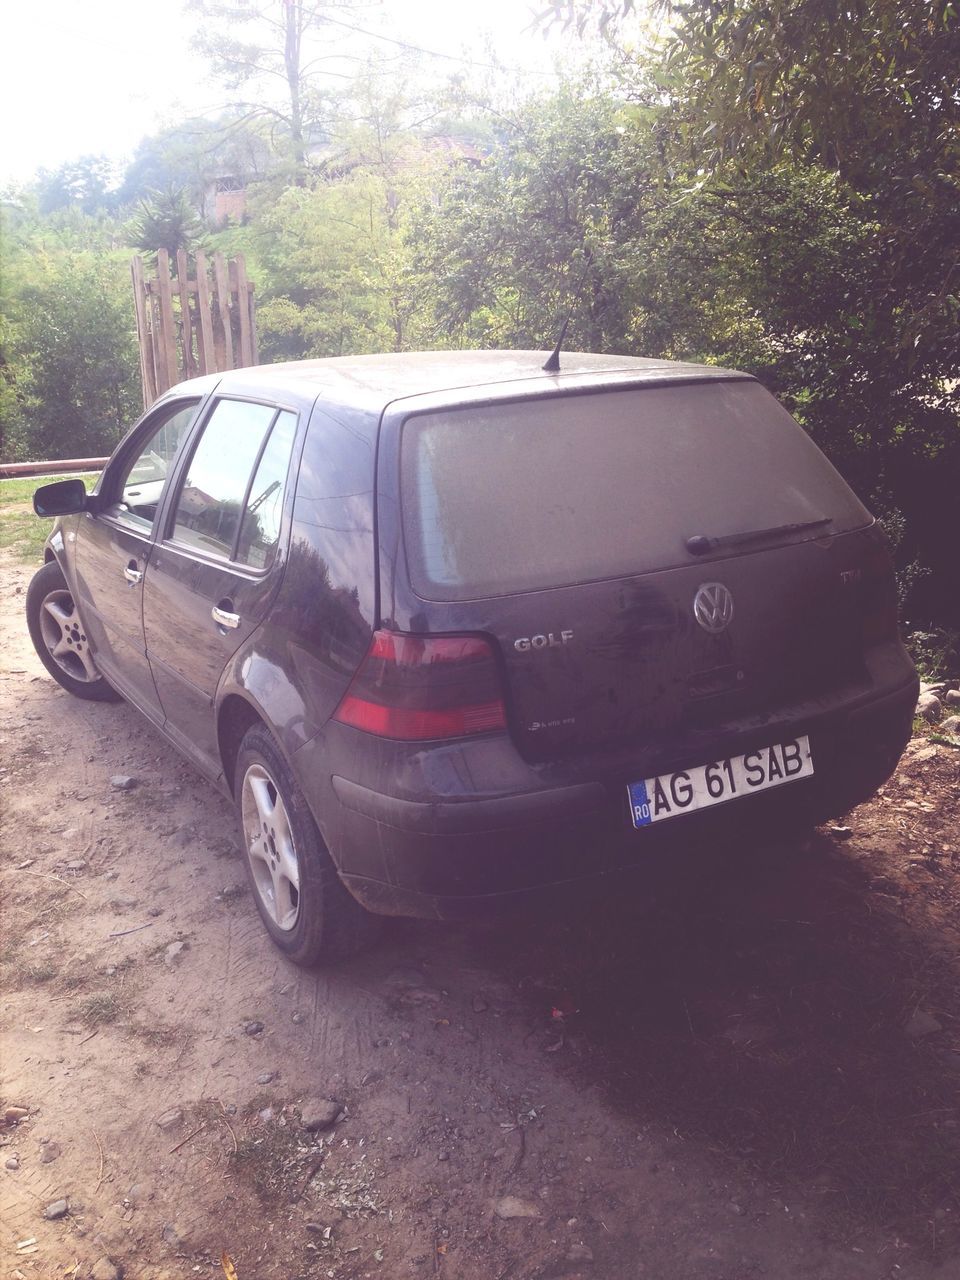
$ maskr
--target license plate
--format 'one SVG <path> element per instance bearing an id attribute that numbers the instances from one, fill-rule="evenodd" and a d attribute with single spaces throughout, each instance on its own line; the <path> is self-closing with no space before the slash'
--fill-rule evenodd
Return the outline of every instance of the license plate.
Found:
<path id="1" fill-rule="evenodd" d="M 802 736 L 784 743 L 759 748 L 743 755 L 651 778 L 628 785 L 632 823 L 637 828 L 788 783 L 813 774 L 814 769 L 808 736 Z"/>

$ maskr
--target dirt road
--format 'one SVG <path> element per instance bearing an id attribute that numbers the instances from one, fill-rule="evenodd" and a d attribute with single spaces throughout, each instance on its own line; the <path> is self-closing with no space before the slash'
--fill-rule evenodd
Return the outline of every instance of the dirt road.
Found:
<path id="1" fill-rule="evenodd" d="M 240 1280 L 385 1277 L 510 1280 L 546 1277 L 672 1280 L 955 1278 L 960 1274 L 960 752 L 918 741 L 881 797 L 848 817 L 849 838 L 822 830 L 802 849 L 769 845 L 692 863 L 686 887 L 647 903 L 638 894 L 529 919 L 465 928 L 398 922 L 373 953 L 328 972 L 302 973 L 278 957 L 259 925 L 236 850 L 232 810 L 128 706 L 80 703 L 57 688 L 32 655 L 21 619 L 28 570 L 2 565 L 0 760 L 3 1014 L 2 1105 L 10 1111 L 0 1149 L 0 1275 L 161 1280 L 223 1275 L 226 1252 Z M 129 791 L 110 784 L 116 774 L 135 780 Z"/>

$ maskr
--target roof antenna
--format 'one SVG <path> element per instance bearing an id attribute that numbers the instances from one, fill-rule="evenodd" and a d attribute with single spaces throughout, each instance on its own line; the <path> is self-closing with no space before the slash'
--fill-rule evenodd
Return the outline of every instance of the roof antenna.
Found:
<path id="1" fill-rule="evenodd" d="M 563 324 L 556 344 L 551 354 L 542 367 L 542 371 L 549 373 L 558 373 L 560 369 L 560 353 L 567 331 L 570 322 L 579 299 L 591 263 L 591 259 L 588 252 L 584 269 L 576 288 L 570 310 Z"/>
<path id="2" fill-rule="evenodd" d="M 560 371 L 560 351 L 566 335 L 572 313 L 572 310 L 564 321 L 556 344 L 551 354 L 542 367 L 542 371 L 550 373 L 556 373 Z"/>

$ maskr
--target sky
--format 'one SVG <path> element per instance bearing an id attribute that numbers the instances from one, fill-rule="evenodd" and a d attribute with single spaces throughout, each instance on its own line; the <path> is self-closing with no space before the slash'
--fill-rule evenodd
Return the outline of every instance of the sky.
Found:
<path id="1" fill-rule="evenodd" d="M 53 169 L 79 156 L 105 154 L 121 165 L 142 137 L 189 115 L 213 114 L 230 100 L 223 87 L 209 80 L 203 60 L 189 46 L 198 20 L 177 0 L 45 0 L 42 5 L 18 3 L 4 7 L 0 36 L 0 183 L 26 180 L 39 168 Z M 549 81 L 554 60 L 568 40 L 557 30 L 544 37 L 542 30 L 529 30 L 533 13 L 545 6 L 528 0 L 368 0 L 361 25 L 444 56 L 424 60 L 439 77 L 487 60 L 491 53 L 533 83 Z M 358 39 L 357 51 L 389 56 L 399 49 L 386 40 Z"/>

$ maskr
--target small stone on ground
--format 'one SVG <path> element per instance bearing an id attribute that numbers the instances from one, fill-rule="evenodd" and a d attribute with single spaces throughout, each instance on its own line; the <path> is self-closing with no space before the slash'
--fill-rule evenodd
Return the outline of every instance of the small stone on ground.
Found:
<path id="1" fill-rule="evenodd" d="M 137 780 L 129 775 L 117 775 L 111 776 L 110 783 L 114 789 L 125 791 L 133 789 L 137 784 Z"/>
<path id="2" fill-rule="evenodd" d="M 593 1263 L 593 1253 L 589 1246 L 581 1242 L 572 1245 L 567 1253 L 567 1261 L 579 1263 Z"/>
<path id="3" fill-rule="evenodd" d="M 46 1205 L 43 1210 L 43 1217 L 49 1220 L 55 1220 L 63 1217 L 67 1215 L 69 1206 L 66 1199 L 60 1199 Z"/>
<path id="4" fill-rule="evenodd" d="M 304 1100 L 300 1107 L 301 1122 L 304 1129 L 310 1132 L 316 1132 L 329 1128 L 334 1124 L 341 1113 L 342 1107 L 338 1101 L 327 1098 L 313 1098 Z"/>
<path id="5" fill-rule="evenodd" d="M 933 692 L 925 692 L 920 695 L 916 707 L 916 714 L 930 722 L 935 722 L 939 720 L 942 712 L 942 705 L 939 698 Z"/>
<path id="6" fill-rule="evenodd" d="M 540 1211 L 537 1205 L 530 1201 L 512 1196 L 505 1196 L 495 1202 L 494 1209 L 496 1216 L 502 1219 L 535 1218 L 540 1217 Z"/>
<path id="7" fill-rule="evenodd" d="M 122 1280 L 123 1270 L 108 1257 L 101 1257 L 92 1267 L 90 1273 L 90 1280 Z"/>
<path id="8" fill-rule="evenodd" d="M 942 1031 L 942 1024 L 928 1012 L 921 1010 L 917 1010 L 904 1026 L 904 1032 L 910 1039 L 918 1039 Z"/>
<path id="9" fill-rule="evenodd" d="M 181 1251 L 186 1247 L 189 1238 L 188 1233 L 179 1223 L 166 1223 L 162 1229 L 161 1236 L 164 1242 L 179 1251 Z"/>

